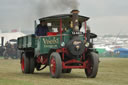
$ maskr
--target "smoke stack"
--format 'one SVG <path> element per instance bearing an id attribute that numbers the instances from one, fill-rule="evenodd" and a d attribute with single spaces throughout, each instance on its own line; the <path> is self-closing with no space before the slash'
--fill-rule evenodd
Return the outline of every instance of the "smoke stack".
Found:
<path id="1" fill-rule="evenodd" d="M 77 9 L 71 11 L 72 15 L 74 12 L 74 14 L 78 14 L 79 12 L 79 10 L 75 10 Z"/>
<path id="2" fill-rule="evenodd" d="M 72 21 L 73 27 L 73 31 L 78 32 L 79 30 L 79 22 L 78 18 L 79 10 L 73 10 L 71 11 L 72 17 Z"/>
<path id="3" fill-rule="evenodd" d="M 1 46 L 4 46 L 4 37 L 1 37 Z"/>

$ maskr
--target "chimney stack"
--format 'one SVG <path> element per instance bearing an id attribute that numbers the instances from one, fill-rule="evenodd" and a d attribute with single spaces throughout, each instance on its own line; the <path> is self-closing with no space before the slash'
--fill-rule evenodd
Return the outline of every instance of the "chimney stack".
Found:
<path id="1" fill-rule="evenodd" d="M 1 37 L 1 46 L 4 46 L 4 37 Z"/>
<path id="2" fill-rule="evenodd" d="M 78 18 L 79 10 L 73 10 L 71 11 L 72 17 L 72 21 L 73 27 L 73 31 L 78 32 L 79 30 L 79 22 Z"/>

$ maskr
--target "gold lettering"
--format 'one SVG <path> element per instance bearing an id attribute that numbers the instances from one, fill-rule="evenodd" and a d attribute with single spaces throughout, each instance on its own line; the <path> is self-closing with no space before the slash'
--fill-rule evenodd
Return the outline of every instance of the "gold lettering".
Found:
<path id="1" fill-rule="evenodd" d="M 53 48 L 54 46 L 54 48 L 58 46 L 56 45 L 44 45 L 44 48 Z"/>
<path id="2" fill-rule="evenodd" d="M 44 38 L 43 40 L 44 44 L 48 44 L 46 45 L 51 44 L 58 44 L 59 43 L 59 39 L 54 37 L 53 38 L 52 40 L 46 39 Z"/>
<path id="3" fill-rule="evenodd" d="M 45 45 L 46 43 L 45 39 L 44 38 L 43 41 Z"/>

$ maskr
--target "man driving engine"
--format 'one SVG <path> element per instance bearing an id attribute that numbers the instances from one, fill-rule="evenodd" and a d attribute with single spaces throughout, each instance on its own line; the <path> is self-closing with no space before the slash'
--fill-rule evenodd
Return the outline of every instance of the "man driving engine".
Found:
<path id="1" fill-rule="evenodd" d="M 46 36 L 48 31 L 47 22 L 44 20 L 40 20 L 40 24 L 36 27 L 35 35 L 38 36 Z"/>

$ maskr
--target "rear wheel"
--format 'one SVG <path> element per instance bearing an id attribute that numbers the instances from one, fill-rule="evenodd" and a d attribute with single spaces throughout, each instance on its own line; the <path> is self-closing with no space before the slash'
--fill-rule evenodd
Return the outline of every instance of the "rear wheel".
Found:
<path id="1" fill-rule="evenodd" d="M 35 65 L 35 61 L 34 56 L 26 56 L 26 54 L 24 53 L 22 53 L 21 60 L 21 68 L 22 72 L 28 74 L 29 73 L 33 73 L 34 71 Z M 30 53 L 30 55 L 31 55 L 31 54 Z"/>
<path id="2" fill-rule="evenodd" d="M 60 55 L 56 52 L 53 52 L 50 56 L 50 65 L 49 63 L 50 67 L 50 71 L 51 77 L 55 78 L 59 78 L 61 74 L 62 70 L 62 64 Z"/>
<path id="3" fill-rule="evenodd" d="M 21 68 L 22 72 L 27 74 L 30 73 L 30 72 L 29 67 L 30 69 L 30 65 L 29 61 L 30 63 L 29 57 L 26 56 L 24 52 L 21 57 Z"/>
<path id="4" fill-rule="evenodd" d="M 99 60 L 98 54 L 94 52 L 91 52 L 87 59 L 87 63 L 88 61 L 87 66 L 85 69 L 85 73 L 88 79 L 89 78 L 95 78 L 97 74 L 98 70 Z"/>

